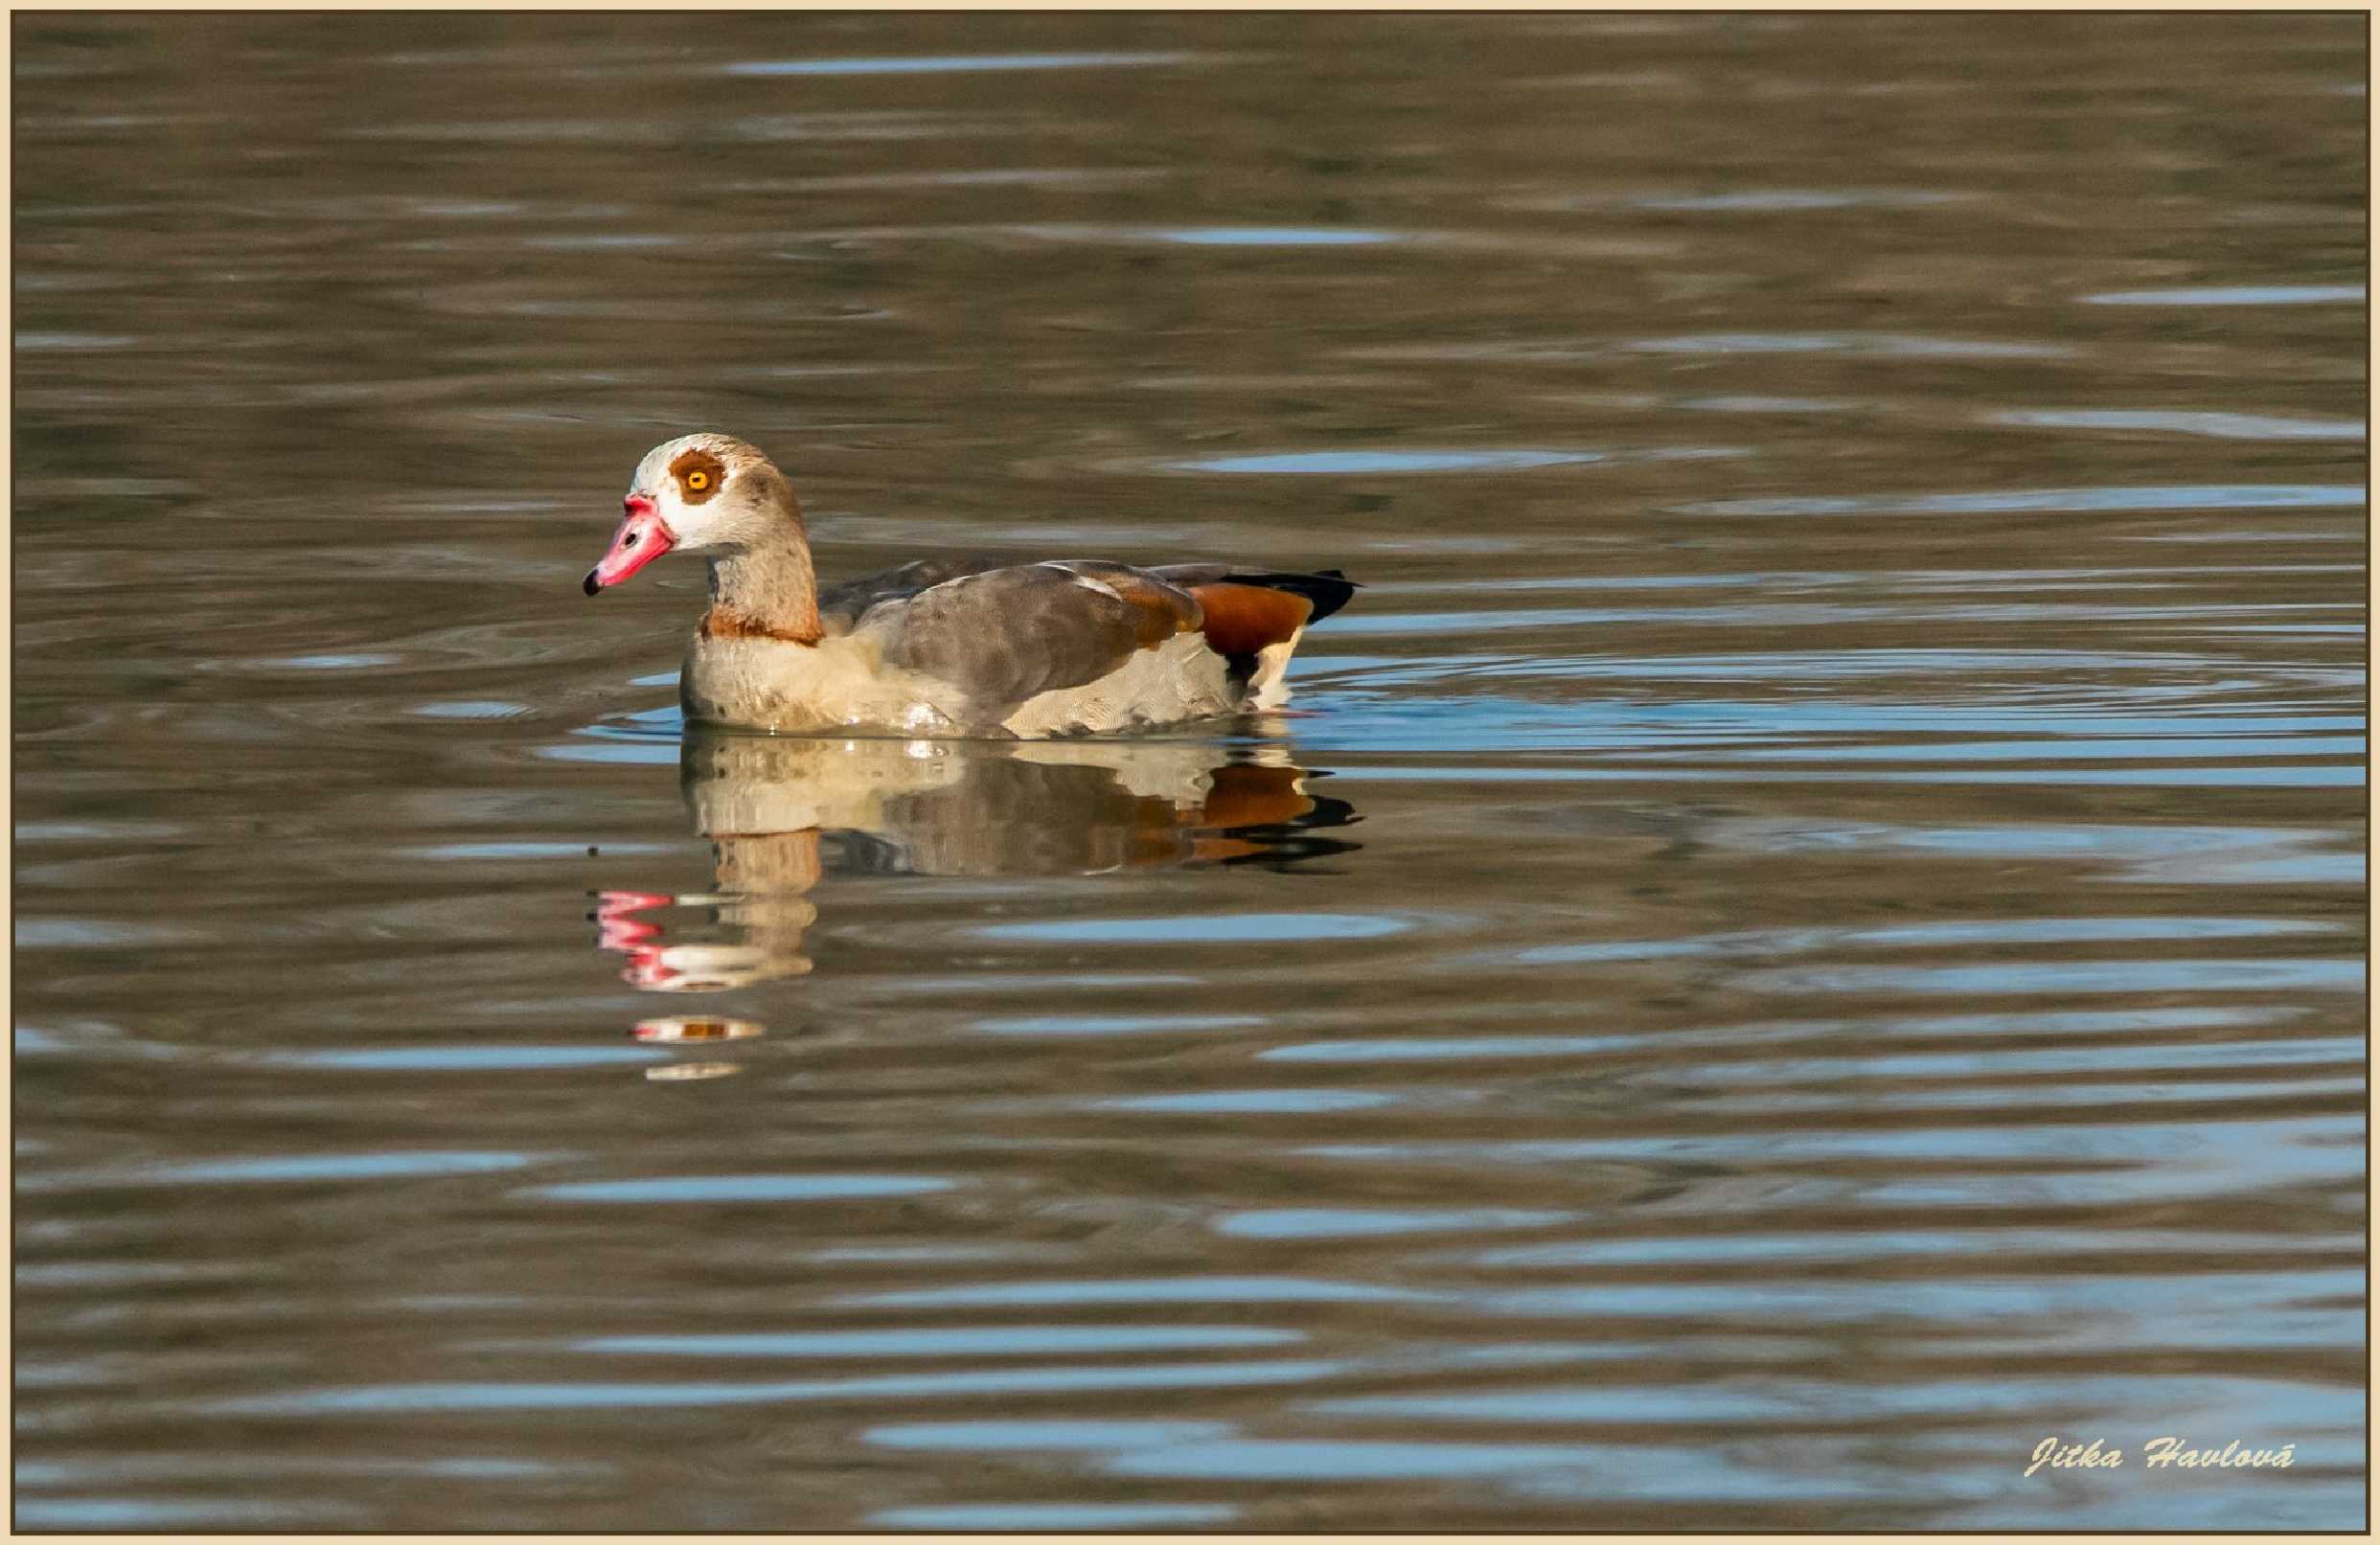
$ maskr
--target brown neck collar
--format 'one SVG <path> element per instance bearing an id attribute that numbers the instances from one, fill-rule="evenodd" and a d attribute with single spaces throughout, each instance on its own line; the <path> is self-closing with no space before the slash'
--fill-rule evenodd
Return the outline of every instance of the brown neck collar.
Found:
<path id="1" fill-rule="evenodd" d="M 806 626 L 779 627 L 716 602 L 702 617 L 698 629 L 700 636 L 720 639 L 761 638 L 805 646 L 815 645 L 824 634 L 814 622 Z"/>

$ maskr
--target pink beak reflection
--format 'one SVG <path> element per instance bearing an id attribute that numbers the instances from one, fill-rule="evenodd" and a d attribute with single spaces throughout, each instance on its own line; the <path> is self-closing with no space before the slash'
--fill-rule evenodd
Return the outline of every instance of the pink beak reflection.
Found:
<path id="1" fill-rule="evenodd" d="M 585 595 L 594 596 L 601 590 L 623 581 L 675 546 L 676 538 L 662 519 L 652 499 L 634 493 L 624 500 L 624 518 L 607 552 L 583 581 Z"/>

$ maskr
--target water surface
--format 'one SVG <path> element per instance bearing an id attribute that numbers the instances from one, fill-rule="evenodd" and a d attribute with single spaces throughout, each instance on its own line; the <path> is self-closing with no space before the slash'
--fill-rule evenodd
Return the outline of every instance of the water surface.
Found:
<path id="1" fill-rule="evenodd" d="M 2351 16 L 738 16 L 21 17 L 16 26 L 16 1522 L 36 1530 L 2360 1528 L 2364 1504 L 2366 190 L 2363 27 Z M 698 424 L 755 439 L 794 473 L 830 575 L 957 550 L 1345 567 L 1368 587 L 1300 651 L 1293 714 L 1132 743 L 1018 746 L 686 737 L 672 702 L 701 574 L 667 563 L 593 603 L 578 592 L 643 449 Z M 2149 1471 L 2138 1447 L 2156 1435 L 2296 1449 L 2286 1471 Z M 2123 1470 L 2021 1473 L 2048 1434 L 2123 1446 Z"/>

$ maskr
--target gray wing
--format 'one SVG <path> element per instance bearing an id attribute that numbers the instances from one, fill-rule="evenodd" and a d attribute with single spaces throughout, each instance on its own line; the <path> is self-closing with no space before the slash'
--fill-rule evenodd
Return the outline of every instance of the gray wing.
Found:
<path id="1" fill-rule="evenodd" d="M 1189 594 L 1141 570 L 1110 563 L 1076 561 L 1021 565 L 971 573 L 906 596 L 880 602 L 861 618 L 858 627 L 881 635 L 886 662 L 958 686 L 979 706 L 1018 704 L 1041 693 L 1083 685 L 1109 674 L 1137 651 L 1201 626 L 1203 611 Z"/>
<path id="2" fill-rule="evenodd" d="M 887 600 L 904 599 L 950 579 L 1000 567 L 1002 560 L 978 555 L 958 557 L 916 560 L 892 570 L 846 581 L 824 589 L 817 600 L 821 621 L 828 632 L 849 632 L 871 608 Z"/>

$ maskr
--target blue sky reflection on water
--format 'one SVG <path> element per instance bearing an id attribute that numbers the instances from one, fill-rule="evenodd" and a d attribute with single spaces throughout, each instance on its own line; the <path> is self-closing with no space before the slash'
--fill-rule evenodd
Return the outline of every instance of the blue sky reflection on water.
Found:
<path id="1" fill-rule="evenodd" d="M 26 16 L 16 31 L 16 1521 L 47 1530 L 481 1533 L 1066 1530 L 1299 1532 L 2355 1530 L 2364 1517 L 2368 435 L 2365 25 L 2352 15 L 1407 14 L 1333 31 L 1291 15 L 1048 13 L 150 15 Z M 705 580 L 682 556 L 591 602 L 580 587 L 643 449 L 700 424 L 752 437 L 793 477 L 825 581 L 958 553 L 1345 569 L 1363 588 L 1300 644 L 1285 710 L 1142 739 L 1037 743 L 709 736 L 683 721 L 675 668 Z M 2022 1474 L 2048 1432 L 2295 1442 L 2290 1473 Z"/>

